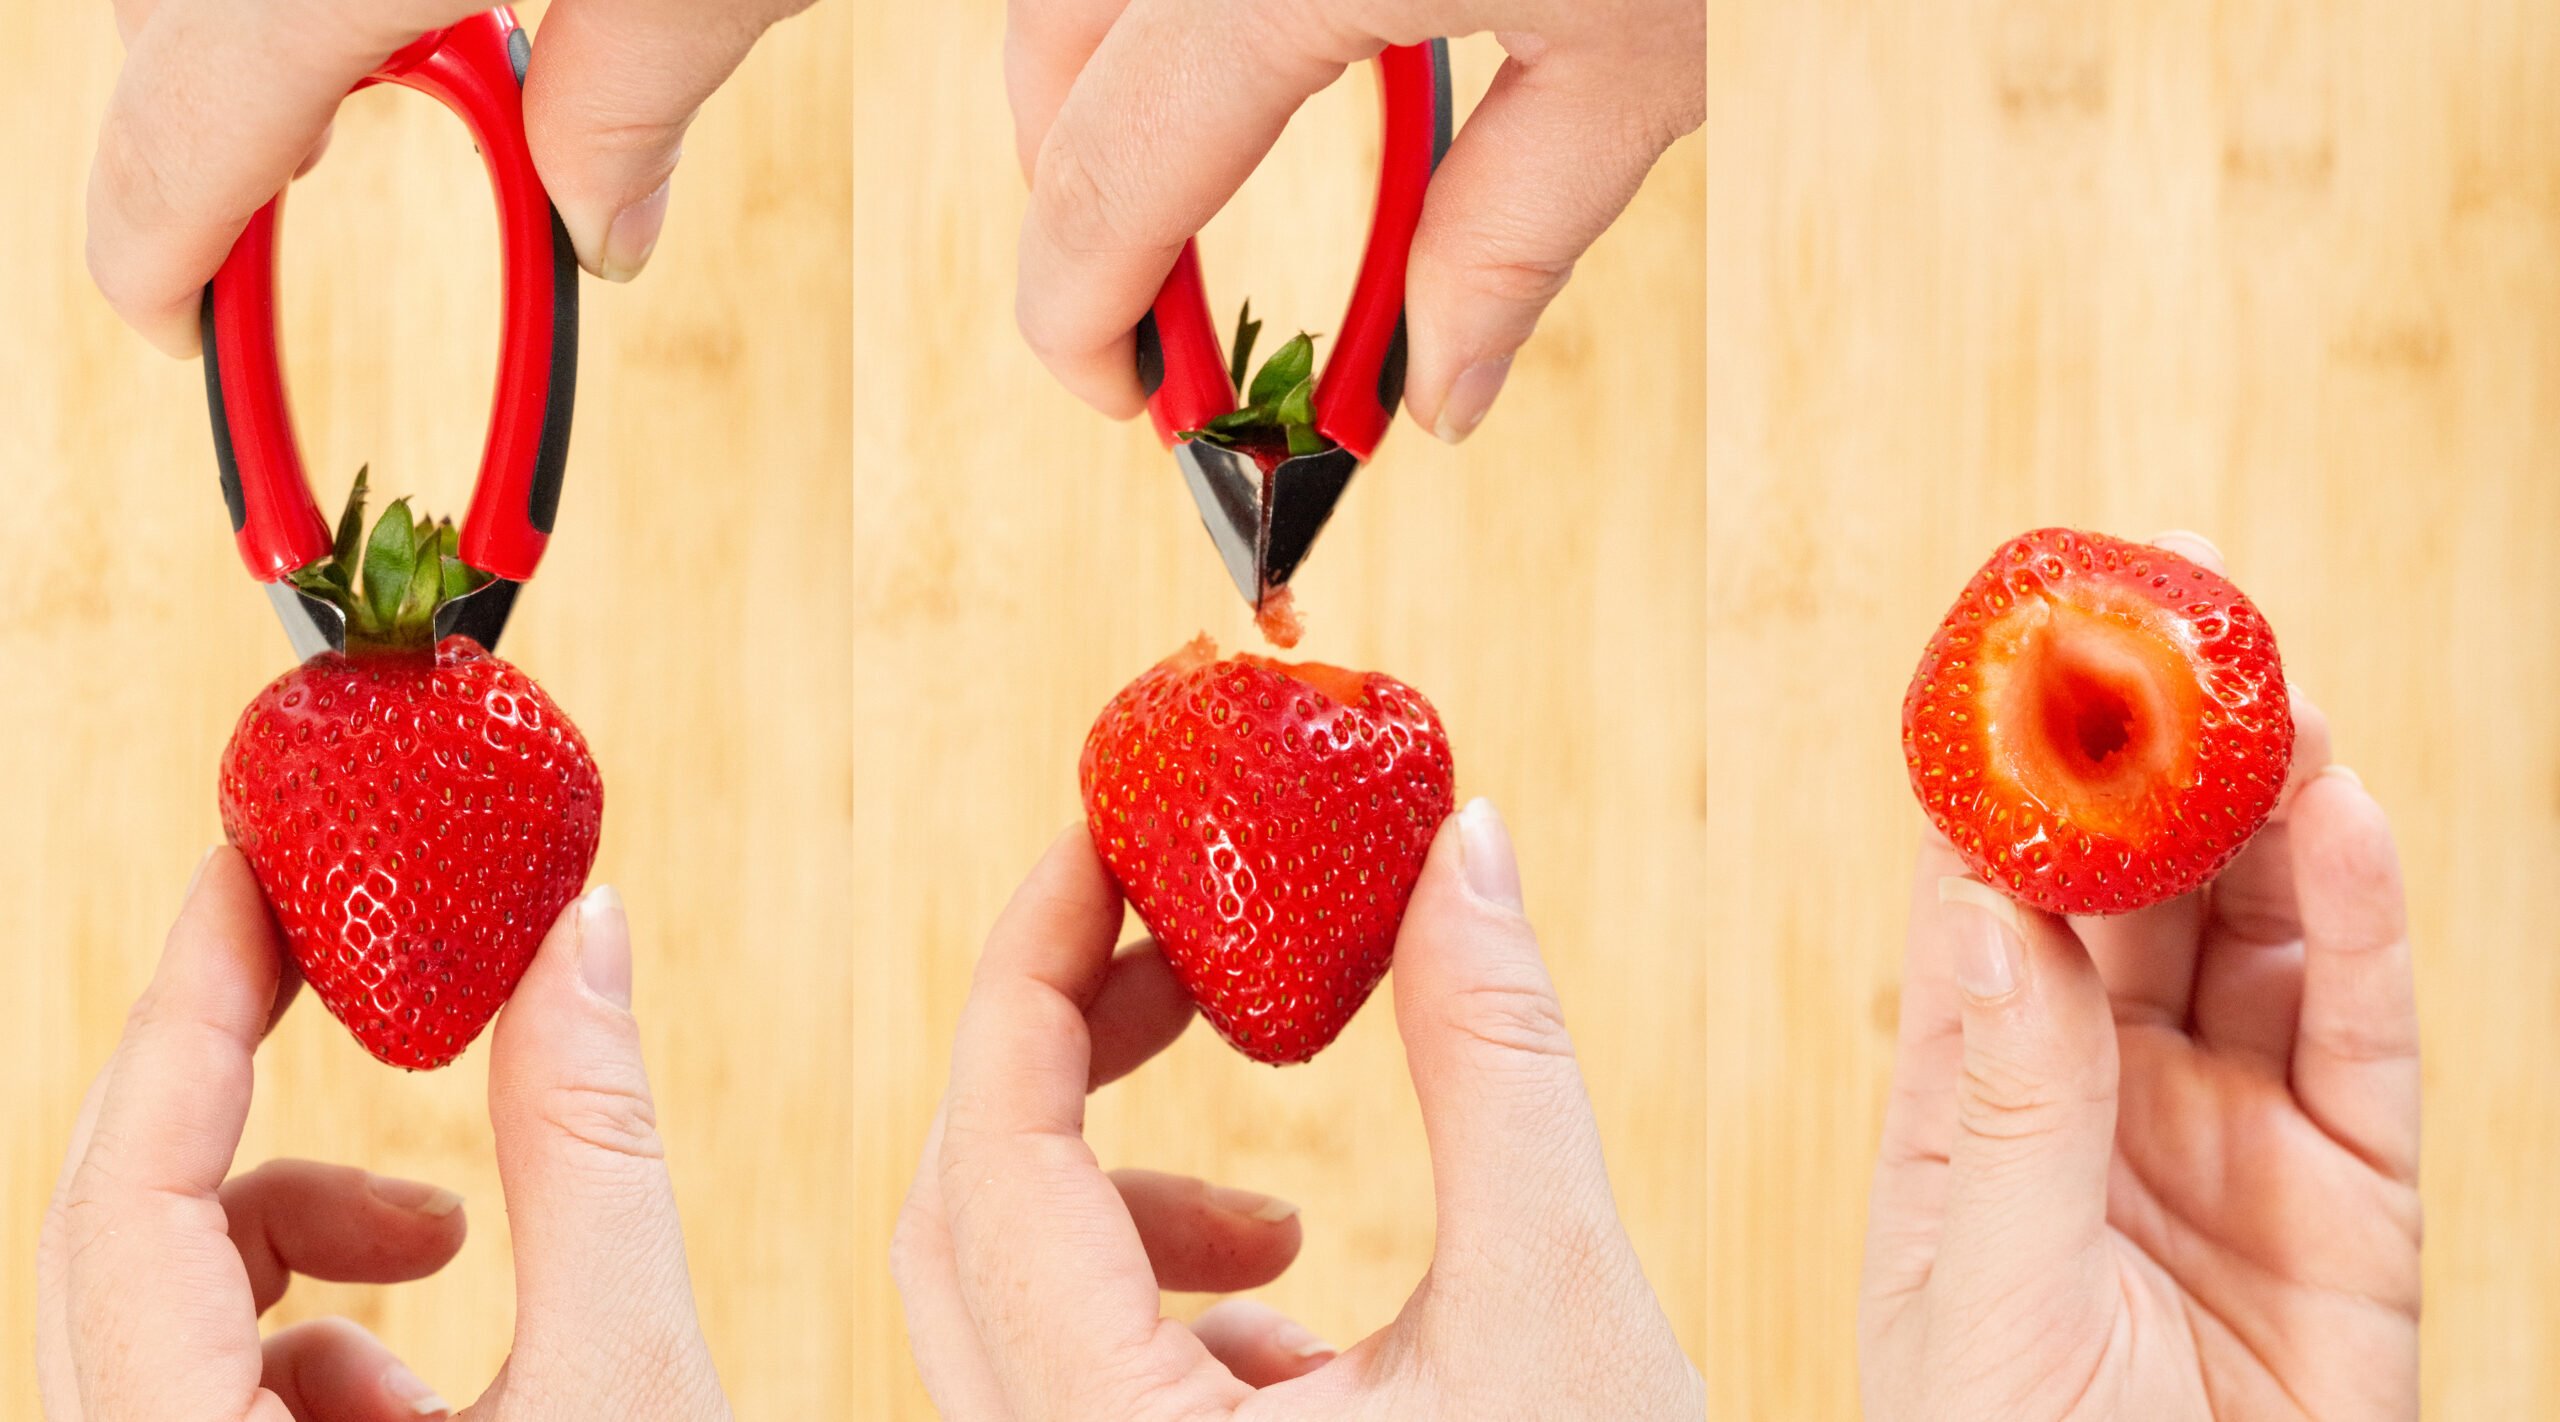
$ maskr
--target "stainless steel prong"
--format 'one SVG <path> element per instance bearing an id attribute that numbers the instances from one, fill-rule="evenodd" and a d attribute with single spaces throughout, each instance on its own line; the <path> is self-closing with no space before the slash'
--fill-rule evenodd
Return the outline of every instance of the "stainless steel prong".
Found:
<path id="1" fill-rule="evenodd" d="M 324 652 L 344 651 L 346 632 L 345 615 L 341 607 L 301 590 L 286 579 L 262 585 L 298 660 L 307 660 Z"/>

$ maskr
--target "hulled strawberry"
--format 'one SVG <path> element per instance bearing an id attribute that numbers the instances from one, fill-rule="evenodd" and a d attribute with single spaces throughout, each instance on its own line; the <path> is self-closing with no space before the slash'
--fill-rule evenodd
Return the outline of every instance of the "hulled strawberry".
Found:
<path id="1" fill-rule="evenodd" d="M 1336 1037 L 1387 970 L 1398 926 L 1437 829 L 1454 805 L 1454 773 L 1447 738 L 1435 711 L 1418 692 L 1389 677 L 1317 664 L 1290 665 L 1247 655 L 1221 660 L 1205 635 L 1135 680 L 1105 707 L 1085 742 L 1079 773 L 1090 832 L 1104 862 L 1204 1016 L 1241 1053 L 1267 1063 L 1304 1062 Z"/>
<path id="2" fill-rule="evenodd" d="M 1930 641 L 1903 707 L 1903 745 L 1912 785 L 1931 819 L 1975 872 L 2022 902 L 2056 913 L 2111 914 L 2135 910 L 2196 889 L 2213 877 L 2267 821 L 2285 781 L 2295 738 L 2286 682 L 2273 635 L 2257 610 L 2228 579 L 2161 548 L 2065 529 L 2042 529 L 2007 542 L 1978 572 Z"/>
<path id="3" fill-rule="evenodd" d="M 404 500 L 385 511 L 358 565 L 353 548 L 365 489 L 360 475 L 333 560 L 296 577 L 306 590 L 337 603 L 348 613 L 347 651 L 315 656 L 270 683 L 243 712 L 222 759 L 219 796 L 225 832 L 252 865 L 300 971 L 320 1000 L 379 1060 L 408 1069 L 444 1066 L 476 1037 L 512 991 L 548 927 L 580 889 L 597 850 L 603 797 L 598 771 L 579 732 L 534 681 L 464 636 L 433 639 L 434 607 L 481 580 L 454 556 L 452 527 L 413 520 Z"/>

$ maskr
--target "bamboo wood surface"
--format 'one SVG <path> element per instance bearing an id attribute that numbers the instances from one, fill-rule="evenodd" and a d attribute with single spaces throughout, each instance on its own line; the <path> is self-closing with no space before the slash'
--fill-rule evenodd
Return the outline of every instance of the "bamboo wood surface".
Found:
<path id="1" fill-rule="evenodd" d="M 2549 551 L 2560 526 L 2560 8 L 2518 4 L 2064 3 L 2060 0 L 1808 4 L 1718 0 L 1710 9 L 1708 847 L 1708 1211 L 1712 1288 L 1703 1365 L 1722 1416 L 1798 1419 L 1853 1416 L 1854 1292 L 1869 1164 L 1889 1067 L 1906 869 L 1919 824 L 1900 770 L 1894 718 L 1920 644 L 1972 568 L 2011 532 L 2061 522 L 2141 537 L 2174 526 L 2210 533 L 2280 636 L 2289 674 L 2331 713 L 2338 751 L 2395 815 L 2410 895 L 2425 1045 L 2426 1414 L 2451 1419 L 2560 1416 L 2560 1244 L 2547 1187 L 2560 1169 L 2560 942 L 2560 567 Z"/>

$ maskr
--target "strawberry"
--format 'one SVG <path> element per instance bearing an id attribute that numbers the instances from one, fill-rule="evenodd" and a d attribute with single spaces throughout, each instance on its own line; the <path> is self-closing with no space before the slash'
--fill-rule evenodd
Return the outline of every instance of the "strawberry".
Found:
<path id="1" fill-rule="evenodd" d="M 1928 644 L 1903 707 L 1903 746 L 1913 788 L 1931 819 L 1976 873 L 2021 901 L 2056 914 L 2110 914 L 2131 911 L 2195 890 L 2213 878 L 2266 822 L 2286 781 L 2294 734 L 2285 678 L 2271 630 L 2230 581 L 2162 548 L 2054 527 L 2007 542 L 1975 576 Z"/>
<path id="2" fill-rule="evenodd" d="M 483 580 L 454 556 L 452 526 L 414 521 L 404 501 L 393 504 L 376 526 L 359 569 L 353 551 L 365 488 L 360 474 L 333 560 L 296 575 L 297 584 L 347 610 L 347 651 L 319 654 L 274 680 L 245 708 L 222 758 L 219 794 L 224 830 L 252 866 L 295 962 L 322 1003 L 381 1061 L 411 1070 L 441 1067 L 465 1050 L 511 993 L 552 922 L 579 891 L 597 850 L 602 805 L 599 773 L 578 731 L 533 681 L 465 636 L 433 640 L 434 607 Z"/>
<path id="3" fill-rule="evenodd" d="M 1243 655 L 1223 660 L 1205 635 L 1139 677 L 1103 708 L 1083 748 L 1080 778 L 1090 832 L 1101 857 L 1193 1000 L 1225 1040 L 1252 1059 L 1275 1064 L 1307 1060 L 1335 1038 L 1386 972 L 1403 912 L 1438 827 L 1454 806 L 1453 762 L 1438 714 L 1418 692 L 1385 675 Z"/>

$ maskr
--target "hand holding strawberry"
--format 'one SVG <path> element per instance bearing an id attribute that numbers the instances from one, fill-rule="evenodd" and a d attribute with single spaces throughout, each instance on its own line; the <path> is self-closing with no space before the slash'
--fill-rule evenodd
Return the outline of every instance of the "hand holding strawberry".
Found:
<path id="1" fill-rule="evenodd" d="M 219 792 L 225 832 L 254 868 L 297 965 L 323 1003 L 378 1059 L 410 1070 L 446 1065 L 480 1032 L 514 988 L 547 926 L 578 892 L 594 859 L 601 825 L 601 778 L 579 732 L 535 682 L 462 636 L 433 640 L 436 607 L 476 587 L 479 576 L 452 555 L 452 526 L 422 524 L 398 501 L 382 516 L 359 563 L 355 545 L 366 487 L 360 474 L 331 561 L 296 577 L 304 591 L 338 603 L 348 614 L 347 652 L 319 655 L 278 677 L 244 711 L 223 757 Z"/>
<path id="2" fill-rule="evenodd" d="M 2061 919 L 1963 875 L 1985 861 L 1934 832 L 1920 854 L 1903 987 L 1899 1046 L 1873 1189 L 1859 1329 L 1866 1415 L 1887 1422 L 1985 1418 L 2403 1418 L 2416 1415 L 2419 1260 L 2417 1023 L 2397 859 L 2384 813 L 2349 771 L 2329 765 L 2326 719 L 2297 697 L 2284 720 L 2296 737 L 2272 819 L 2203 887 L 2121 915 Z M 2213 552 L 2199 541 L 2188 559 L 2114 543 L 2095 563 L 2148 561 L 2188 589 L 2199 619 L 2231 606 Z M 2098 658 L 2106 641 L 2057 654 Z"/>
<path id="3" fill-rule="evenodd" d="M 891 1247 L 918 1371 L 942 1417 L 1121 1422 L 1134 1418 L 1393 1419 L 1604 1418 L 1614 1422 L 1696 1422 L 1706 1399 L 1619 1221 L 1572 1042 L 1527 918 L 1509 833 L 1491 805 L 1478 800 L 1439 825 L 1399 931 L 1393 1007 L 1430 1151 L 1436 1209 L 1430 1270 L 1407 1299 L 1382 1302 L 1379 1331 L 1339 1352 L 1284 1315 L 1252 1300 L 1228 1299 L 1187 1324 L 1166 1318 L 1162 1290 L 1230 1292 L 1260 1286 L 1289 1266 L 1303 1237 L 1295 1206 L 1238 1189 L 1146 1170 L 1103 1171 L 1081 1139 L 1088 1092 L 1135 1069 L 1179 1036 L 1191 1012 L 1162 955 L 1144 943 L 1113 953 L 1123 902 L 1081 825 L 1054 843 L 992 929 L 954 1040 L 950 1080 Z"/>
<path id="4" fill-rule="evenodd" d="M 506 1363 L 477 1402 L 456 1412 L 383 1341 L 349 1317 L 317 1317 L 262 1333 L 259 1320 L 299 1277 L 380 1284 L 427 1278 L 457 1254 L 467 1233 L 465 1202 L 448 1190 L 343 1165 L 284 1159 L 232 1173 L 251 1099 L 255 1049 L 295 994 L 272 919 L 240 854 L 218 847 L 203 858 L 151 982 L 82 1107 L 37 1251 L 35 1366 L 46 1417 L 58 1422 L 188 1419 L 355 1422 L 561 1417 L 723 1422 L 730 1416 L 694 1311 L 680 1227 L 634 1018 L 630 926 L 618 895 L 600 887 L 558 917 L 497 1025 L 489 1059 L 489 1120 L 513 1247 L 514 1336 Z"/>

